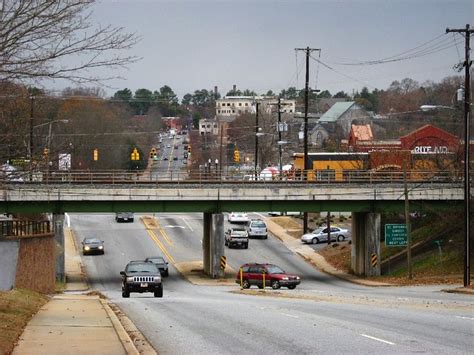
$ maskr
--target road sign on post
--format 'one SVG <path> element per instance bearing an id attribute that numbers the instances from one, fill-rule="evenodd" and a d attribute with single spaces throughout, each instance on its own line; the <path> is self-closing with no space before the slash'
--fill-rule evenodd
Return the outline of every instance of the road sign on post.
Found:
<path id="1" fill-rule="evenodd" d="M 403 246 L 407 246 L 407 235 L 406 224 L 385 224 L 385 243 L 387 247 L 392 246 L 392 247 Z"/>

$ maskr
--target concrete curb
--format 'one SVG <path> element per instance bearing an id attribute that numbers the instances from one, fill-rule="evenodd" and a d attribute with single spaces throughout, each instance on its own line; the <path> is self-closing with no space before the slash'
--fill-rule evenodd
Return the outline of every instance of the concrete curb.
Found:
<path id="1" fill-rule="evenodd" d="M 153 348 L 130 320 L 121 312 L 119 317 L 117 309 L 111 306 L 111 303 L 101 294 L 99 300 L 107 314 L 120 341 L 127 354 L 133 355 L 137 355 L 141 353 L 152 354 L 157 354 Z M 70 262 L 70 267 L 73 266 L 69 271 L 73 273 L 73 275 L 67 275 L 66 280 L 71 277 L 74 281 L 75 289 L 69 289 L 67 286 L 67 292 L 87 291 L 90 289 L 82 260 L 80 257 L 79 252 L 72 228 L 69 227 L 65 233 L 69 239 L 70 244 L 68 250 L 73 253 L 72 255 L 73 261 Z M 140 352 L 135 345 L 135 344 L 124 325 L 121 323 L 121 319 L 125 320 L 127 324 L 127 328 L 130 329 L 132 334 L 134 334 L 134 339 L 139 339 L 141 344 L 141 350 L 146 350 L 146 352 Z M 82 282 L 86 286 L 79 289 L 78 288 Z M 80 270 L 80 275 L 77 275 L 78 269 Z M 79 276 L 80 282 L 76 281 Z M 72 265 L 71 264 L 78 264 L 78 266 Z"/>

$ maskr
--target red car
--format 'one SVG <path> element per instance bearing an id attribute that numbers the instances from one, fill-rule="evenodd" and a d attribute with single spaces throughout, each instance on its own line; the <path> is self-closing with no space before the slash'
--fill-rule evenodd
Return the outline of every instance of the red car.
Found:
<path id="1" fill-rule="evenodd" d="M 241 284 L 242 288 L 250 288 L 250 286 L 255 285 L 260 289 L 264 288 L 263 283 L 265 279 L 265 287 L 271 287 L 274 289 L 278 289 L 283 286 L 289 289 L 295 289 L 296 287 L 301 281 L 300 277 L 295 275 L 289 274 L 276 265 L 268 264 L 249 263 L 241 266 L 236 275 L 236 283 Z"/>

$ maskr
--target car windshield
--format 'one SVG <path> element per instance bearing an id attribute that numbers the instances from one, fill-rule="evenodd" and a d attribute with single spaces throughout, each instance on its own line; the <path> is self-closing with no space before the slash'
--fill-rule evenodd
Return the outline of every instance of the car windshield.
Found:
<path id="1" fill-rule="evenodd" d="M 322 232 L 325 228 L 319 228 L 315 229 L 312 233 L 314 234 L 318 234 Z"/>
<path id="2" fill-rule="evenodd" d="M 89 239 L 84 239 L 84 243 L 86 244 L 101 243 L 103 242 L 97 238 L 87 238 Z"/>
<path id="3" fill-rule="evenodd" d="M 127 267 L 126 271 L 132 273 L 140 272 L 151 273 L 157 273 L 158 271 L 156 267 L 153 263 L 135 263 L 133 264 L 129 264 Z"/>
<path id="4" fill-rule="evenodd" d="M 234 230 L 233 229 L 232 234 L 238 235 L 242 235 L 246 233 L 246 231 L 244 230 Z"/>
<path id="5" fill-rule="evenodd" d="M 164 259 L 161 257 L 154 257 L 150 258 L 147 258 L 147 261 L 150 261 L 154 263 L 165 263 Z"/>
<path id="6" fill-rule="evenodd" d="M 271 274 L 283 274 L 286 272 L 283 270 L 279 267 L 275 265 L 268 265 L 267 268 L 268 273 Z"/>
<path id="7" fill-rule="evenodd" d="M 266 227 L 265 223 L 262 221 L 254 221 L 253 223 L 252 221 L 251 227 L 255 227 L 262 228 Z"/>

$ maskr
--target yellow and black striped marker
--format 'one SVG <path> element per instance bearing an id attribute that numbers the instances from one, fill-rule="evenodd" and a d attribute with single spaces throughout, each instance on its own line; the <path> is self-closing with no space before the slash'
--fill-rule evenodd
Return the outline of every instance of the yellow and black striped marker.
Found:
<path id="1" fill-rule="evenodd" d="M 226 256 L 221 256 L 220 261 L 220 268 L 223 270 L 225 270 L 226 266 Z"/>
<path id="2" fill-rule="evenodd" d="M 377 265 L 378 260 L 377 259 L 377 255 L 374 253 L 372 253 L 371 256 L 371 263 L 372 267 L 376 267 Z"/>

